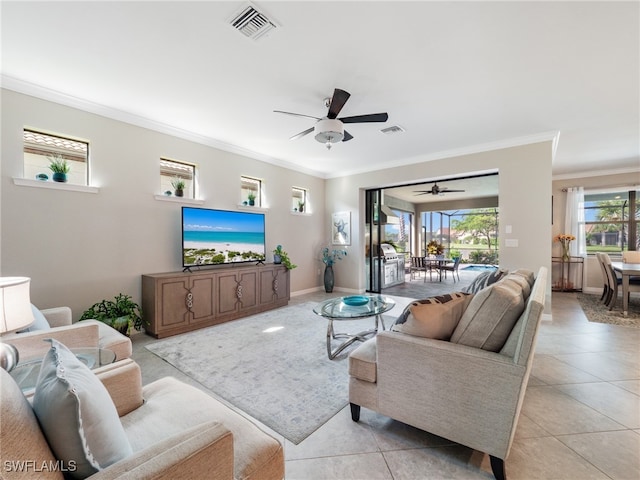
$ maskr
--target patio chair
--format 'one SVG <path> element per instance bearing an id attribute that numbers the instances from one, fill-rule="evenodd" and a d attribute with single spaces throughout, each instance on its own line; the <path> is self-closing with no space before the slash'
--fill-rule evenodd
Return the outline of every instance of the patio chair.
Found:
<path id="1" fill-rule="evenodd" d="M 444 272 L 445 276 L 446 279 L 447 277 L 447 272 L 450 271 L 452 272 L 452 276 L 455 284 L 456 278 L 456 274 L 458 278 L 458 281 L 460 281 L 459 272 L 458 270 L 461 259 L 461 257 L 456 257 L 458 258 L 454 258 L 454 262 L 446 264 L 440 267 L 441 273 Z"/>
<path id="2" fill-rule="evenodd" d="M 418 271 L 418 277 L 420 276 L 420 272 L 424 272 L 424 280 L 426 283 L 426 274 L 428 270 L 430 273 L 430 266 L 428 261 L 423 257 L 413 257 L 412 255 L 411 259 L 410 274 L 410 278 L 413 279 L 415 278 L 414 273 Z"/>

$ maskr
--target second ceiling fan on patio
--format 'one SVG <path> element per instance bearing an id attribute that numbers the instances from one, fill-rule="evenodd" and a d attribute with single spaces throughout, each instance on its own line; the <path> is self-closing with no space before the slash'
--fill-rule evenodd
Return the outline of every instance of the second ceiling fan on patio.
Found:
<path id="1" fill-rule="evenodd" d="M 445 193 L 461 192 L 465 192 L 465 190 L 452 189 L 448 189 L 447 187 L 440 188 L 435 181 L 434 184 L 429 190 L 425 190 L 415 191 L 416 195 L 423 195 L 427 194 L 436 195 L 441 195 Z"/>

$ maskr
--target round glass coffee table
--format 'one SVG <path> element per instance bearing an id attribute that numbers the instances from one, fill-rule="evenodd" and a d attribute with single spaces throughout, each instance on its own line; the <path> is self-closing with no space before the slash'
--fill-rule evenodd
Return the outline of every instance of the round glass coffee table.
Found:
<path id="1" fill-rule="evenodd" d="M 389 297 L 381 295 L 356 295 L 350 296 L 333 298 L 325 301 L 314 307 L 314 312 L 328 320 L 327 337 L 327 351 L 329 359 L 333 359 L 350 345 L 357 341 L 363 342 L 378 332 L 380 326 L 385 329 L 382 314 L 390 310 L 395 306 L 395 302 Z M 333 321 L 355 320 L 367 317 L 375 317 L 374 328 L 354 334 L 340 333 L 334 333 Z M 345 340 L 332 350 L 332 342 L 336 338 Z"/>

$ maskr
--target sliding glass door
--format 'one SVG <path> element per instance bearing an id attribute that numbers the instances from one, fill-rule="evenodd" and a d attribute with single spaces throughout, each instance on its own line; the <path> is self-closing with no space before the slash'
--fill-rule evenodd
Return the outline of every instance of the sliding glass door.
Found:
<path id="1" fill-rule="evenodd" d="M 375 189 L 365 191 L 366 198 L 365 251 L 366 285 L 367 292 L 377 293 L 381 293 L 383 269 L 383 260 L 381 256 L 381 250 L 379 247 L 382 236 L 382 226 L 379 220 L 381 217 L 381 205 L 382 193 L 381 189 Z"/>

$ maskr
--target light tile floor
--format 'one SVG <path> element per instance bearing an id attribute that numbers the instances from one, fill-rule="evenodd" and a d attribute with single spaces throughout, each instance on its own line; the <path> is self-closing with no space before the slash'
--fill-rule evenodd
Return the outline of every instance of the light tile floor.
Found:
<path id="1" fill-rule="evenodd" d="M 552 320 L 543 319 L 531 376 L 513 445 L 506 466 L 508 479 L 621 479 L 636 480 L 640 478 L 640 329 L 588 322 L 573 293 L 554 293 L 552 299 Z M 295 445 L 261 425 L 284 444 L 286 459 L 286 476 L 287 480 L 340 479 L 488 479 L 493 478 L 487 456 L 367 410 L 363 408 L 359 424 L 352 422 L 348 406 L 299 445 Z M 145 349 L 144 345 L 155 340 L 141 333 L 133 336 L 134 358 L 142 367 L 144 384 L 166 375 L 172 375 L 200 388 L 204 388 Z M 292 298 L 292 303 L 322 300 L 331 295 L 320 292 Z M 456 287 L 464 287 L 465 279 Z M 447 287 L 451 292 L 451 279 Z"/>

